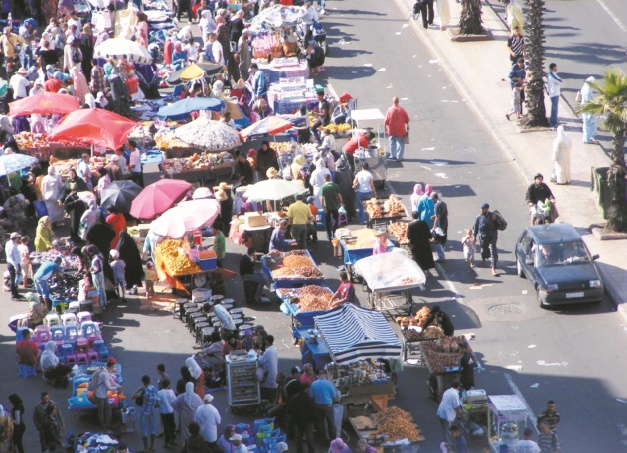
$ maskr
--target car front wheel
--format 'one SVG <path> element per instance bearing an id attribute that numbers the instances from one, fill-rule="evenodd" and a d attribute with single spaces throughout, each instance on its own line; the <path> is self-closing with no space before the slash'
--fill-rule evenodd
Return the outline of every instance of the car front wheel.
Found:
<path id="1" fill-rule="evenodd" d="M 517 260 L 517 273 L 520 278 L 526 278 L 522 265 L 519 258 Z"/>
<path id="2" fill-rule="evenodd" d="M 540 307 L 544 309 L 548 306 L 544 304 L 542 300 L 540 287 L 538 286 L 536 287 L 537 299 L 538 303 Z"/>

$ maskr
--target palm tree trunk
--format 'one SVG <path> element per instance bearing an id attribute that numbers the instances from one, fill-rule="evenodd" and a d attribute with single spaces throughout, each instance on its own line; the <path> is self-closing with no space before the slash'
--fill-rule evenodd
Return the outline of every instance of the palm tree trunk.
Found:
<path id="1" fill-rule="evenodd" d="M 544 73 L 544 37 L 543 20 L 544 0 L 526 0 L 527 13 L 525 30 L 526 34 L 525 39 L 525 45 L 527 60 L 527 69 L 525 85 L 525 89 L 527 108 L 527 115 L 520 123 L 525 127 L 547 127 L 549 124 L 546 114 L 544 99 L 544 83 L 543 79 Z"/>
<path id="2" fill-rule="evenodd" d="M 624 127 L 614 132 L 613 136 L 612 157 L 612 165 L 608 171 L 608 183 L 612 199 L 611 203 L 608 209 L 608 221 L 607 225 L 608 229 L 619 232 L 627 232 L 627 207 L 625 177 L 626 173 L 625 168 L 624 146 L 627 129 Z"/>
<path id="3" fill-rule="evenodd" d="M 462 11 L 460 17 L 460 21 L 459 25 L 460 29 L 460 34 L 465 35 L 475 35 L 484 34 L 485 32 L 482 26 L 482 20 L 481 18 L 482 10 L 481 0 L 462 0 Z"/>

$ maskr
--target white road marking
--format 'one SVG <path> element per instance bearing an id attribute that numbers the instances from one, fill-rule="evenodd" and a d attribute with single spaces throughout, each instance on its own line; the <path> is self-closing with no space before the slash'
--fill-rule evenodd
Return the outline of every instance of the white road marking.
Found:
<path id="1" fill-rule="evenodd" d="M 537 364 L 541 366 L 551 366 L 564 367 L 568 366 L 568 362 L 559 362 L 547 363 L 547 362 L 543 360 L 539 360 L 538 362 L 537 360 Z"/>
<path id="2" fill-rule="evenodd" d="M 537 419 L 527 402 L 509 374 L 504 374 L 505 378 L 513 392 L 525 406 L 527 410 L 527 414 L 532 423 L 532 427 L 536 430 L 537 434 L 539 432 L 537 428 Z"/>
<path id="3" fill-rule="evenodd" d="M 622 31 L 627 33 L 627 26 L 625 26 L 622 22 L 610 9 L 605 3 L 604 0 L 596 0 L 599 4 L 607 13 L 618 26 Z"/>

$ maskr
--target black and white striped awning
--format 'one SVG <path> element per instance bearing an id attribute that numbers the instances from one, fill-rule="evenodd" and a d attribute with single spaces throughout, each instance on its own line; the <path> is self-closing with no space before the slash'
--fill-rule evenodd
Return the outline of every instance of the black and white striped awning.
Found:
<path id="1" fill-rule="evenodd" d="M 330 352 L 332 359 L 339 364 L 347 364 L 358 360 L 399 358 L 403 348 L 401 342 L 381 312 L 358 307 L 352 304 L 346 304 L 338 308 L 324 314 L 314 317 L 314 322 Z"/>

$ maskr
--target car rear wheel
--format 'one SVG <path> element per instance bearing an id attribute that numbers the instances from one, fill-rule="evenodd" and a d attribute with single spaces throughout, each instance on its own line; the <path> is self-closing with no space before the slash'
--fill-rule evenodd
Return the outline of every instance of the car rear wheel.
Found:
<path id="1" fill-rule="evenodd" d="M 524 271 L 519 258 L 517 260 L 517 273 L 520 278 L 526 278 Z"/>

